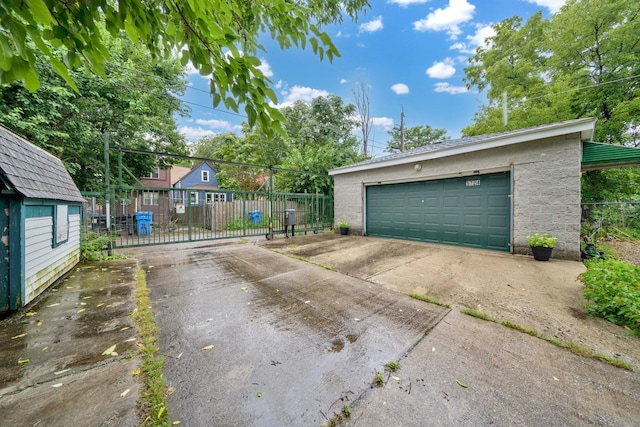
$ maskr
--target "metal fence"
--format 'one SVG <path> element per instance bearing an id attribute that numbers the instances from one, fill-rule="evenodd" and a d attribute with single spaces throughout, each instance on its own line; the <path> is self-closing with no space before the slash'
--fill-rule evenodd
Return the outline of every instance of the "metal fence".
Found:
<path id="1" fill-rule="evenodd" d="M 333 223 L 333 201 L 331 197 L 319 194 L 300 194 L 265 192 L 163 188 L 152 188 L 116 186 L 108 193 L 83 193 L 86 200 L 83 211 L 83 225 L 85 232 L 109 235 L 112 248 L 255 236 L 271 238 L 276 234 L 317 232 L 325 228 L 331 228 Z"/>

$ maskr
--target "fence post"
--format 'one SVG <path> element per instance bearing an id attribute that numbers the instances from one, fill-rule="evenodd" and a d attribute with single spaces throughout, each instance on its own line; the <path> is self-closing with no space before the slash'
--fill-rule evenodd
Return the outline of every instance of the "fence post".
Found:
<path id="1" fill-rule="evenodd" d="M 268 190 L 269 208 L 269 225 L 268 240 L 272 240 L 274 235 L 273 230 L 273 167 L 271 164 L 269 167 L 269 186 Z"/>

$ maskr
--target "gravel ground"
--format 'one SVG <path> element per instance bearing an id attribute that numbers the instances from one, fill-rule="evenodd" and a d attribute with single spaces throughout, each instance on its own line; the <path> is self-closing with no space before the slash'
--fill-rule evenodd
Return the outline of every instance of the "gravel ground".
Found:
<path id="1" fill-rule="evenodd" d="M 619 254 L 621 259 L 632 263 L 636 265 L 640 266 L 640 241 L 630 241 L 614 240 L 606 242 L 606 246 L 610 246 L 613 250 Z"/>

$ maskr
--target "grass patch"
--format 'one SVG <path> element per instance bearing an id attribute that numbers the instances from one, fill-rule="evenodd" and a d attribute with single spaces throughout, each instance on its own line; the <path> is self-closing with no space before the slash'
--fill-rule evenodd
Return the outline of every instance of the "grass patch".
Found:
<path id="1" fill-rule="evenodd" d="M 381 387 L 384 383 L 384 378 L 382 373 L 376 370 L 375 373 L 374 384 L 377 386 Z"/>
<path id="2" fill-rule="evenodd" d="M 384 365 L 385 372 L 386 371 L 390 372 L 394 372 L 396 371 L 400 368 L 400 364 L 397 362 L 393 360 Z"/>
<path id="3" fill-rule="evenodd" d="M 461 308 L 461 313 L 475 317 L 480 319 L 497 323 L 500 323 L 499 319 L 496 318 L 488 314 L 474 309 L 468 308 Z"/>
<path id="4" fill-rule="evenodd" d="M 609 364 L 613 366 L 631 371 L 635 371 L 635 367 L 630 363 L 621 359 L 615 358 L 595 351 L 581 344 L 570 341 L 563 341 L 557 338 L 548 336 L 540 333 L 534 329 L 528 328 L 507 320 L 501 320 L 486 313 L 481 312 L 477 310 L 468 308 L 460 308 L 461 313 L 508 327 L 518 331 L 543 340 L 558 347 L 566 349 L 573 353 L 587 358 L 596 359 Z"/>
<path id="5" fill-rule="evenodd" d="M 170 421 L 166 405 L 166 396 L 167 388 L 163 374 L 164 358 L 157 355 L 158 349 L 155 344 L 157 340 L 157 330 L 149 297 L 149 290 L 146 285 L 146 276 L 143 270 L 139 269 L 136 273 L 136 282 L 135 299 L 137 308 L 132 316 L 136 324 L 141 341 L 140 352 L 142 359 L 140 367 L 140 374 L 143 384 L 139 404 L 142 421 L 141 426 L 170 426 Z"/>
<path id="6" fill-rule="evenodd" d="M 433 298 L 426 295 L 414 293 L 408 293 L 407 295 L 415 299 L 423 301 L 429 303 L 444 307 L 449 308 L 451 307 L 451 303 L 447 303 L 439 301 Z"/>
<path id="7" fill-rule="evenodd" d="M 502 325 L 519 331 L 532 336 L 534 337 L 538 337 L 539 335 L 538 331 L 534 329 L 527 328 L 518 324 L 511 322 L 507 320 L 502 320 L 504 321 L 500 322 Z"/>

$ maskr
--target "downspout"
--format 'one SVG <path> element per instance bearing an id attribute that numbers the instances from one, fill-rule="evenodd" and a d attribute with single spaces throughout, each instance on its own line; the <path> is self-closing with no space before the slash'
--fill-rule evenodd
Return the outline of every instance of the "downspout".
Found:
<path id="1" fill-rule="evenodd" d="M 510 213 L 510 253 L 513 254 L 515 253 L 514 228 L 514 190 L 515 186 L 514 179 L 514 167 L 513 162 L 510 166 L 510 191 L 509 195 Z"/>

